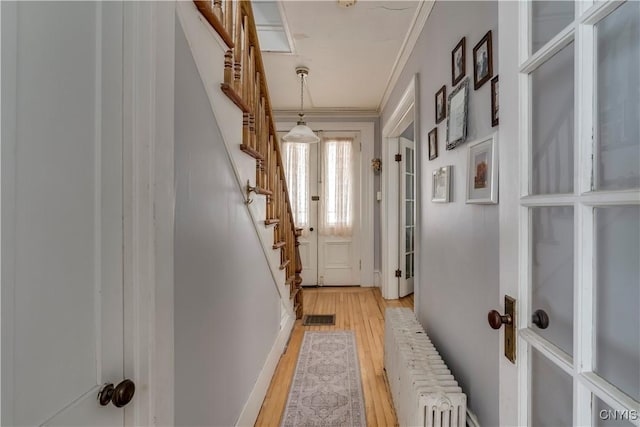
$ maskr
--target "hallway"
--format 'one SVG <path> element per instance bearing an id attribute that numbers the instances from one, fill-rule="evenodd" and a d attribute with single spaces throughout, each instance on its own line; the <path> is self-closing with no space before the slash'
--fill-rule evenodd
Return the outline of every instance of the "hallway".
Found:
<path id="1" fill-rule="evenodd" d="M 383 371 L 384 311 L 386 307 L 413 307 L 413 294 L 399 300 L 383 300 L 379 288 L 304 288 L 304 314 L 336 314 L 336 324 L 332 326 L 312 327 L 304 327 L 301 320 L 296 321 L 288 347 L 279 362 L 260 412 L 256 426 L 278 426 L 285 407 L 303 336 L 305 331 L 354 330 L 356 334 L 367 421 L 367 425 L 397 425 L 396 417 Z"/>

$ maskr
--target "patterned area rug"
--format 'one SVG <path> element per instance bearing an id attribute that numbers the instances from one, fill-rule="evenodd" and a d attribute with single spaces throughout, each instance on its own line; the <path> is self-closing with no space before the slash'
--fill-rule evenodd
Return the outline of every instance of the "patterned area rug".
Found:
<path id="1" fill-rule="evenodd" d="M 286 427 L 300 427 L 349 426 L 360 427 L 366 425 L 366 418 L 355 336 L 352 331 L 325 332 L 312 332 L 306 331 L 304 337 L 281 426 Z"/>

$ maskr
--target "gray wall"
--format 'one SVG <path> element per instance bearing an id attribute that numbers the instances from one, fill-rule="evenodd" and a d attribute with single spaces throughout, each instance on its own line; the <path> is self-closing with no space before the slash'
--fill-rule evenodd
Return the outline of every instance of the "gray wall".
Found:
<path id="1" fill-rule="evenodd" d="M 280 321 L 280 301 L 254 228 L 244 203 L 207 97 L 181 27 L 176 23 L 175 130 L 176 216 L 175 231 L 175 425 L 234 425 L 245 404 L 278 333 Z"/>
<path id="2" fill-rule="evenodd" d="M 410 58 L 382 114 L 382 127 L 386 123 L 413 75 L 419 73 L 420 134 L 416 141 L 420 145 L 421 191 L 422 202 L 420 246 L 422 251 L 419 263 L 421 279 L 419 286 L 418 317 L 467 394 L 470 409 L 477 415 L 482 425 L 498 425 L 498 392 L 499 334 L 487 326 L 486 313 L 497 306 L 499 301 L 499 239 L 498 206 L 465 205 L 465 184 L 468 142 L 452 151 L 445 151 L 446 120 L 438 126 L 439 144 L 439 158 L 429 162 L 426 144 L 428 132 L 435 126 L 434 113 L 434 95 L 444 83 L 447 87 L 447 94 L 451 93 L 451 52 L 462 37 L 466 35 L 466 74 L 470 79 L 468 138 L 470 142 L 495 132 L 497 128 L 492 129 L 490 117 L 490 81 L 475 92 L 473 85 L 472 48 L 490 29 L 493 33 L 494 70 L 498 70 L 497 2 L 443 2 L 436 3 Z M 431 202 L 431 175 L 434 168 L 453 164 L 452 203 L 438 204 Z"/>

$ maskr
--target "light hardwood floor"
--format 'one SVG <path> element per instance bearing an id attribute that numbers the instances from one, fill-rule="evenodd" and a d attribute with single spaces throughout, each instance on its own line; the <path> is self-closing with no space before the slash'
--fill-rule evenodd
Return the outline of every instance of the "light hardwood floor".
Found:
<path id="1" fill-rule="evenodd" d="M 279 362 L 257 420 L 256 426 L 278 426 L 284 411 L 303 336 L 305 330 L 354 330 L 356 335 L 364 396 L 367 421 L 369 426 L 396 426 L 397 422 L 390 394 L 383 370 L 383 357 L 384 311 L 385 307 L 413 307 L 413 295 L 397 300 L 386 301 L 382 297 L 379 288 L 304 288 L 304 314 L 336 314 L 336 324 L 332 326 L 310 327 L 302 326 L 301 320 L 296 321 L 288 347 Z"/>

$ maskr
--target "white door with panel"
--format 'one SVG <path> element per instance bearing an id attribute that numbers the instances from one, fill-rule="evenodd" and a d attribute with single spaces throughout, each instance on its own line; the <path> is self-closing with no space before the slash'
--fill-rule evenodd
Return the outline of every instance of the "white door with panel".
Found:
<path id="1" fill-rule="evenodd" d="M 359 242 L 360 222 L 359 198 L 360 138 L 359 132 L 322 132 L 320 146 L 320 165 L 318 185 L 318 192 L 320 196 L 318 239 L 318 283 L 323 286 L 349 286 L 360 285 L 360 267 L 361 267 Z"/>
<path id="2" fill-rule="evenodd" d="M 2 425 L 118 426 L 124 424 L 125 411 L 111 403 L 125 404 L 133 390 L 130 383 L 124 384 L 123 213 L 123 4 L 115 2 L 3 2 L 1 6 L 2 24 L 2 403 Z M 102 407 L 96 398 L 104 383 L 120 384 L 108 405 Z"/>
<path id="3" fill-rule="evenodd" d="M 399 143 L 400 162 L 398 162 L 400 175 L 399 208 L 400 227 L 399 230 L 399 253 L 400 257 L 399 262 L 400 277 L 399 280 L 399 297 L 404 297 L 414 292 L 415 248 L 414 244 L 416 227 L 415 216 L 416 209 L 415 174 L 415 142 L 400 136 Z"/>
<path id="4" fill-rule="evenodd" d="M 640 310 L 640 125 L 640 3 L 636 2 L 533 2 L 519 4 L 520 23 L 509 37 L 520 37 L 519 90 L 519 123 L 520 183 L 517 216 L 519 262 L 517 287 L 501 282 L 501 297 L 508 293 L 517 300 L 515 366 L 503 361 L 500 366 L 501 389 L 517 390 L 517 412 L 501 408 L 501 424 L 542 426 L 577 425 L 640 425 Z"/>
<path id="5" fill-rule="evenodd" d="M 359 213 L 359 197 L 360 137 L 359 132 L 319 132 L 322 140 L 316 144 L 282 143 L 283 160 L 296 226 L 304 230 L 300 239 L 300 254 L 303 267 L 303 286 L 324 286 L 359 285 L 360 278 L 359 237 L 360 228 Z"/>

